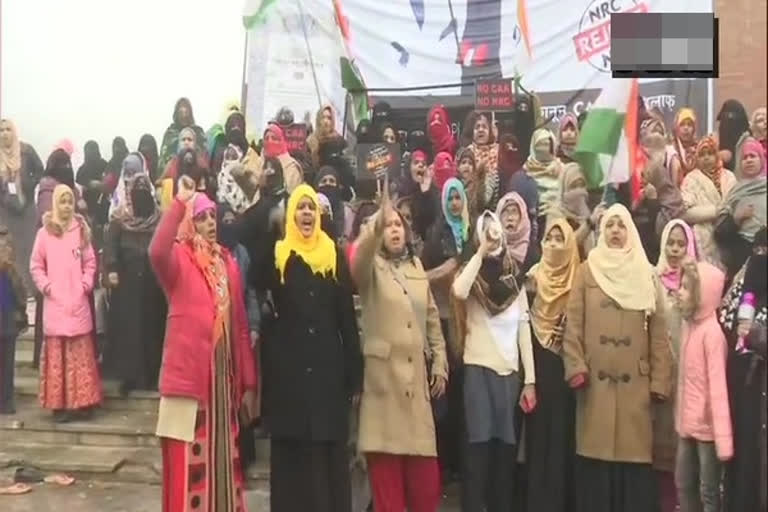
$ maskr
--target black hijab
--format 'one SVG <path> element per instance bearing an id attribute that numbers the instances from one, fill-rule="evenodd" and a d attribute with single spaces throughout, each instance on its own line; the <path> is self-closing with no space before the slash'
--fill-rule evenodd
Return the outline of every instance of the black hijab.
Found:
<path id="1" fill-rule="evenodd" d="M 371 123 L 369 120 L 364 119 L 359 122 L 356 131 L 356 139 L 358 144 L 374 143 L 376 139 Z"/>
<path id="2" fill-rule="evenodd" d="M 224 202 L 222 203 L 218 203 L 216 212 L 217 216 L 217 237 L 220 244 L 226 247 L 232 252 L 239 243 L 239 234 L 236 220 L 230 223 L 225 223 L 224 218 L 227 214 L 236 215 L 228 203 Z"/>
<path id="3" fill-rule="evenodd" d="M 246 123 L 245 118 L 241 113 L 236 111 L 229 115 L 225 123 L 225 134 L 229 143 L 237 146 L 242 152 L 244 156 L 247 152 L 249 147 L 245 132 L 246 134 Z"/>
<path id="4" fill-rule="evenodd" d="M 143 134 L 139 142 L 138 151 L 144 156 L 148 171 L 152 180 L 156 180 L 159 178 L 158 173 L 159 154 L 156 139 L 150 134 Z"/>
<path id="5" fill-rule="evenodd" d="M 359 235 L 364 221 L 376 213 L 379 208 L 375 202 L 371 201 L 364 201 L 359 204 L 353 221 L 352 230 L 350 234 L 351 240 L 355 240 Z"/>
<path id="6" fill-rule="evenodd" d="M 75 186 L 74 172 L 73 170 L 70 156 L 64 149 L 55 149 L 48 158 L 44 175 L 54 178 L 58 183 L 68 185 L 74 192 Z"/>
<path id="7" fill-rule="evenodd" d="M 173 119 L 174 124 L 180 129 L 184 127 L 190 126 L 194 126 L 195 122 L 194 115 L 191 103 L 189 99 L 185 97 L 181 97 L 176 103 L 174 108 Z M 186 106 L 188 113 L 188 117 L 186 121 L 182 120 L 179 111 L 181 106 Z"/>
<path id="8" fill-rule="evenodd" d="M 284 196 L 286 192 L 282 165 L 278 158 L 266 158 L 263 165 L 264 179 L 264 185 L 261 189 L 261 197 L 280 197 Z"/>
<path id="9" fill-rule="evenodd" d="M 77 182 L 82 185 L 86 185 L 91 181 L 97 180 L 99 181 L 103 179 L 107 163 L 102 157 L 100 151 L 98 143 L 90 139 L 84 146 L 84 162 L 77 171 Z"/>
<path id="10" fill-rule="evenodd" d="M 742 103 L 734 99 L 729 99 L 724 102 L 717 116 L 718 126 L 718 134 L 719 148 L 729 150 L 732 155 L 732 161 L 738 157 L 735 154 L 735 148 L 738 141 L 741 136 L 745 131 L 749 131 L 749 120 L 745 109 Z"/>
<path id="11" fill-rule="evenodd" d="M 764 254 L 768 241 L 766 227 L 762 227 L 756 234 L 753 244 L 753 253 L 748 260 L 744 278 L 744 292 L 749 292 L 754 293 L 757 300 L 757 304 L 765 304 L 768 291 L 768 255 Z"/>
<path id="12" fill-rule="evenodd" d="M 107 165 L 107 172 L 114 173 L 119 176 L 122 168 L 122 163 L 126 156 L 128 156 L 129 152 L 125 139 L 118 136 L 113 139 L 112 148 L 112 156 Z"/>

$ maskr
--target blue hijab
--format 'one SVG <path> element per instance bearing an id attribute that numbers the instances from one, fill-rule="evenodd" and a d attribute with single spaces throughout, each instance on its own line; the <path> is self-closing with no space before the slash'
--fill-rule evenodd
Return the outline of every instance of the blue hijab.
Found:
<path id="1" fill-rule="evenodd" d="M 443 215 L 453 234 L 457 250 L 458 254 L 463 251 L 464 243 L 468 240 L 469 222 L 467 199 L 465 188 L 462 182 L 456 178 L 450 178 L 445 183 L 442 190 L 442 200 L 441 202 Z M 461 215 L 457 216 L 452 214 L 449 207 L 449 202 L 452 190 L 457 190 L 462 200 L 462 210 Z"/>

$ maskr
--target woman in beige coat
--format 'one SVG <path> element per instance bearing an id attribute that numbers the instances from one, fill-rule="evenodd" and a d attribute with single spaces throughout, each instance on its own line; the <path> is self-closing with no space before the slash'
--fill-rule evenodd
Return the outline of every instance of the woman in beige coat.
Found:
<path id="1" fill-rule="evenodd" d="M 629 211 L 623 205 L 617 204 L 606 210 L 601 222 L 600 239 L 575 277 L 567 308 L 567 322 L 563 346 L 566 381 L 576 390 L 576 512 L 645 512 L 656 509 L 658 502 L 652 464 L 652 441 L 651 400 L 662 401 L 669 396 L 671 381 L 671 354 L 667 343 L 663 301 L 654 271 L 647 259 Z"/>
<path id="2" fill-rule="evenodd" d="M 366 226 L 360 236 L 353 271 L 362 304 L 363 350 L 365 367 L 363 389 L 360 406 L 359 451 L 366 454 L 375 512 L 436 512 L 440 499 L 440 478 L 437 458 L 435 429 L 430 400 L 445 394 L 448 372 L 445 342 L 441 332 L 439 315 L 422 264 L 410 251 L 406 223 L 392 206 L 385 191 L 381 209 Z"/>

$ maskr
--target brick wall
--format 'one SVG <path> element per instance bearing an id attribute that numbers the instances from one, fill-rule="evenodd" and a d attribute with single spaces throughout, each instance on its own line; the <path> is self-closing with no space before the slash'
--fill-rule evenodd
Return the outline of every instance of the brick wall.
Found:
<path id="1" fill-rule="evenodd" d="M 719 19 L 720 35 L 719 62 L 720 66 L 719 79 L 715 81 L 715 116 L 723 101 L 732 98 L 740 100 L 744 105 L 749 115 L 759 106 L 765 106 L 768 94 L 766 71 L 767 19 L 768 0 L 715 0 L 715 14 Z"/>

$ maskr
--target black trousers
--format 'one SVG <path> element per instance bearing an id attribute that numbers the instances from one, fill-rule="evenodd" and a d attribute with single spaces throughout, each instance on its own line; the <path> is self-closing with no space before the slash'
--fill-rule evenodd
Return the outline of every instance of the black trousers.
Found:
<path id="1" fill-rule="evenodd" d="M 346 441 L 328 442 L 319 442 L 299 440 L 280 440 L 272 439 L 271 443 L 270 512 L 351 512 L 351 492 L 349 468 L 349 458 Z"/>
<path id="2" fill-rule="evenodd" d="M 0 413 L 10 414 L 15 412 L 14 393 L 14 378 L 15 360 L 16 338 L 12 337 L 0 336 Z"/>
<path id="3" fill-rule="evenodd" d="M 462 489 L 462 512 L 512 512 L 514 490 L 516 459 L 516 445 L 506 444 L 498 440 L 492 440 L 484 443 L 468 443 L 466 449 L 464 479 Z"/>

